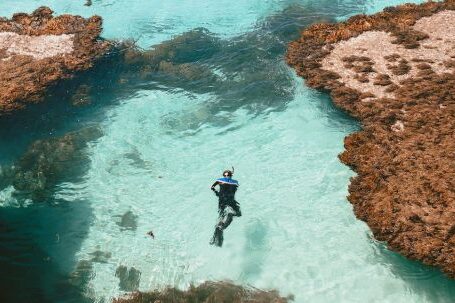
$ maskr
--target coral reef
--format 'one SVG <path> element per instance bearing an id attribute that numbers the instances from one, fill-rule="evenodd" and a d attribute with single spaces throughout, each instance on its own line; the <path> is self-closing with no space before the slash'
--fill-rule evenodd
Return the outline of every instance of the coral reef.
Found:
<path id="1" fill-rule="evenodd" d="M 257 289 L 250 289 L 235 285 L 229 282 L 206 282 L 196 287 L 192 286 L 187 290 L 183 291 L 173 288 L 168 288 L 163 291 L 157 291 L 144 293 L 142 292 L 136 292 L 131 294 L 127 297 L 123 298 L 114 299 L 112 303 L 153 303 L 157 302 L 166 303 L 185 303 L 189 302 L 200 303 L 221 302 L 238 303 L 251 303 L 255 302 L 268 303 L 286 303 L 293 299 L 291 295 L 289 298 L 280 297 L 276 291 L 264 291 Z"/>
<path id="2" fill-rule="evenodd" d="M 345 138 L 345 150 L 340 156 L 341 161 L 353 168 L 359 174 L 351 180 L 348 199 L 352 203 L 356 216 L 366 222 L 378 240 L 386 241 L 391 249 L 409 257 L 440 268 L 450 277 L 455 278 L 455 100 L 455 74 L 453 69 L 455 22 L 455 1 L 447 0 L 442 2 L 428 2 L 420 5 L 410 4 L 387 8 L 382 12 L 371 16 L 359 15 L 339 24 L 317 24 L 303 31 L 299 39 L 289 44 L 287 61 L 306 82 L 309 86 L 329 92 L 335 104 L 361 121 L 364 129 Z"/>
<path id="3" fill-rule="evenodd" d="M 0 115 L 25 106 L 25 104 L 40 101 L 47 87 L 62 79 L 69 78 L 76 72 L 89 69 L 99 57 L 108 52 L 111 46 L 109 43 L 100 39 L 102 21 L 100 17 L 96 16 L 86 19 L 79 16 L 65 15 L 53 17 L 53 11 L 46 7 L 40 7 L 31 14 L 17 13 L 10 19 L 0 18 L 0 85 L 2 89 L 0 93 Z"/>

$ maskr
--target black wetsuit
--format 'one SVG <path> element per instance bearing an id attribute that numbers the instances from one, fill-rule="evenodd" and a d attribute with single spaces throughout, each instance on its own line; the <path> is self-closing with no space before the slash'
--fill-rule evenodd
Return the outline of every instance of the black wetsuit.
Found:
<path id="1" fill-rule="evenodd" d="M 236 184 L 224 183 L 217 180 L 212 186 L 213 189 L 216 185 L 220 185 L 220 190 L 216 193 L 219 199 L 219 213 L 223 212 L 226 207 L 226 206 L 230 206 L 238 213 L 237 216 L 241 216 L 239 205 L 237 201 L 235 201 L 235 194 L 238 187 L 238 183 Z"/>
<path id="2" fill-rule="evenodd" d="M 215 181 L 211 188 L 219 198 L 218 210 L 219 214 L 218 222 L 215 228 L 214 234 L 210 243 L 218 246 L 222 246 L 223 240 L 223 230 L 227 228 L 231 223 L 234 216 L 241 216 L 240 205 L 235 199 L 235 194 L 237 189 L 239 185 L 237 181 L 230 178 L 220 178 Z M 220 191 L 218 192 L 213 188 L 217 185 L 221 186 L 220 187 Z"/>

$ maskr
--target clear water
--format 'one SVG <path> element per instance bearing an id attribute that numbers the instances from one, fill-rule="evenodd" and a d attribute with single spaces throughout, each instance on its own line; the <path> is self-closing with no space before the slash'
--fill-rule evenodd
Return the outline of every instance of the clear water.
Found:
<path id="1" fill-rule="evenodd" d="M 134 38 L 144 49 L 201 26 L 222 43 L 223 49 L 197 60 L 225 79 L 219 86 L 196 87 L 158 79 L 129 88 L 128 94 L 111 89 L 95 96 L 96 104 L 80 109 L 62 106 L 49 112 L 40 110 L 0 122 L 0 151 L 2 164 L 14 161 L 32 141 L 58 135 L 90 125 L 100 125 L 104 135 L 87 147 L 89 168 L 82 176 L 59 183 L 48 202 L 19 201 L 11 196 L 11 187 L 0 192 L 1 268 L 2 301 L 78 302 L 107 300 L 125 292 L 115 273 L 120 265 L 140 271 L 139 289 L 148 290 L 172 285 L 182 287 L 208 280 L 229 280 L 261 288 L 276 288 L 282 295 L 294 294 L 296 302 L 450 302 L 455 299 L 455 283 L 447 279 L 438 271 L 400 257 L 372 239 L 367 226 L 355 218 L 345 197 L 352 172 L 338 161 L 337 156 L 343 149 L 343 137 L 359 128 L 357 123 L 332 106 L 327 95 L 307 88 L 283 62 L 284 46 L 297 33 L 290 33 L 296 26 L 322 20 L 341 20 L 358 13 L 372 13 L 401 1 L 149 1 L 94 0 L 91 7 L 82 6 L 84 1 L 45 1 L 23 0 L 0 2 L 0 15 L 10 15 L 16 11 L 31 11 L 39 5 L 50 5 L 57 13 L 100 14 L 105 20 L 103 37 L 119 39 Z M 217 200 L 208 188 L 222 171 L 232 165 L 236 168 L 235 178 L 242 184 L 237 196 L 244 216 L 235 220 L 225 233 L 225 243 L 222 249 L 208 245 L 216 219 Z M 155 233 L 155 240 L 145 235 L 150 229 Z"/>

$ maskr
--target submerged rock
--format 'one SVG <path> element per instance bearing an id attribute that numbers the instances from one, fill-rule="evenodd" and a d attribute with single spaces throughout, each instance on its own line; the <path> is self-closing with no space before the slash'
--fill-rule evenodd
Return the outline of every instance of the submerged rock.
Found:
<path id="1" fill-rule="evenodd" d="M 0 87 L 0 115 L 23 107 L 28 103 L 40 101 L 47 87 L 56 84 L 58 80 L 71 77 L 75 72 L 89 69 L 99 57 L 108 52 L 111 44 L 99 38 L 102 22 L 100 17 L 96 16 L 86 19 L 79 16 L 65 15 L 54 17 L 52 10 L 46 7 L 40 7 L 31 14 L 20 13 L 14 14 L 11 19 L 0 19 Z"/>
<path id="2" fill-rule="evenodd" d="M 7 169 L 6 175 L 17 191 L 30 196 L 35 200 L 39 200 L 46 196 L 45 193 L 58 183 L 64 181 L 67 176 L 73 178 L 81 175 L 85 170 L 89 161 L 85 152 L 88 142 L 95 140 L 102 136 L 101 130 L 97 127 L 90 127 L 78 131 L 69 133 L 61 137 L 39 140 L 31 144 L 23 156 L 12 167 Z"/>
<path id="3" fill-rule="evenodd" d="M 77 263 L 75 270 L 69 275 L 69 280 L 70 284 L 79 288 L 82 289 L 86 286 L 87 282 L 92 278 L 93 272 L 93 263 L 90 261 L 86 260 L 82 260 Z"/>
<path id="4" fill-rule="evenodd" d="M 322 20 L 333 21 L 339 6 L 334 5 L 327 14 L 318 13 L 315 8 L 297 5 L 290 6 L 259 22 L 255 30 L 227 39 L 223 39 L 203 28 L 197 28 L 181 34 L 159 44 L 148 50 L 143 50 L 131 45 L 125 45 L 122 62 L 118 65 L 122 66 L 121 80 L 122 84 L 127 84 L 140 82 L 157 83 L 156 87 L 179 88 L 196 93 L 211 93 L 217 97 L 213 103 L 209 103 L 206 108 L 210 120 L 211 113 L 219 110 L 220 106 L 225 110 L 233 110 L 246 105 L 250 110 L 257 111 L 274 106 L 282 106 L 293 97 L 293 79 L 287 68 L 281 64 L 282 56 L 288 42 L 299 34 L 300 28 Z"/>
<path id="5" fill-rule="evenodd" d="M 98 263 L 107 263 L 110 258 L 112 257 L 112 253 L 110 252 L 106 252 L 98 250 L 88 254 L 92 257 L 90 260 L 91 262 Z"/>
<path id="6" fill-rule="evenodd" d="M 140 169 L 147 169 L 147 170 L 152 168 L 152 164 L 150 161 L 144 160 L 141 154 L 137 149 L 138 148 L 133 148 L 131 151 L 124 154 L 124 158 L 130 161 L 130 164 L 134 167 Z"/>
<path id="7" fill-rule="evenodd" d="M 190 82 L 197 81 L 202 90 L 212 87 L 220 80 L 209 67 L 202 63 L 222 50 L 222 41 L 207 30 L 202 28 L 197 28 L 181 34 L 169 40 L 163 42 L 153 47 L 149 50 L 141 50 L 133 45 L 123 44 L 120 48 L 124 48 L 123 55 L 123 61 L 124 73 L 121 77 L 126 79 L 139 76 L 140 80 L 156 80 L 179 87 L 187 87 L 194 86 L 193 90 L 199 89 Z"/>
<path id="8" fill-rule="evenodd" d="M 141 272 L 133 267 L 129 268 L 129 269 L 125 266 L 122 265 L 118 267 L 116 271 L 115 276 L 119 278 L 119 286 L 120 290 L 125 291 L 133 291 L 138 289 L 140 281 Z"/>
<path id="9" fill-rule="evenodd" d="M 87 85 L 83 84 L 78 87 L 75 92 L 71 97 L 71 101 L 72 105 L 76 106 L 80 106 L 87 105 L 92 103 L 92 99 L 90 95 L 91 87 Z"/>
<path id="10" fill-rule="evenodd" d="M 127 211 L 127 212 L 120 216 L 116 216 L 116 217 L 120 217 L 120 221 L 115 223 L 117 224 L 117 225 L 121 227 L 122 230 L 133 230 L 133 231 L 137 229 L 137 220 L 138 216 L 136 215 L 131 211 Z"/>
<path id="11" fill-rule="evenodd" d="M 230 282 L 206 282 L 196 287 L 192 286 L 187 291 L 182 291 L 175 288 L 168 288 L 162 291 L 146 292 L 136 292 L 124 298 L 113 299 L 113 303 L 147 303 L 151 302 L 172 303 L 185 303 L 189 302 L 206 303 L 218 302 L 229 303 L 251 303 L 255 302 L 268 303 L 286 303 L 293 299 L 291 295 L 288 298 L 280 297 L 277 291 L 265 291 L 253 288 L 248 288 L 236 285 Z"/>
<path id="12" fill-rule="evenodd" d="M 175 64 L 181 64 L 191 62 L 197 62 L 198 60 L 210 58 L 222 49 L 221 40 L 215 37 L 207 30 L 203 28 L 196 28 L 177 36 L 170 40 L 165 41 L 157 45 L 150 50 L 144 51 L 138 53 L 135 49 L 131 49 L 127 52 L 125 52 L 125 59 L 127 60 L 127 64 L 143 64 L 145 63 L 151 65 L 154 69 L 158 68 L 161 62 L 172 62 Z"/>
<path id="13" fill-rule="evenodd" d="M 361 120 L 364 129 L 345 138 L 345 150 L 339 158 L 359 174 L 351 181 L 348 199 L 353 205 L 356 216 L 368 224 L 376 238 L 387 242 L 390 248 L 406 256 L 440 268 L 451 277 L 455 278 L 455 160 L 455 72 L 451 63 L 455 55 L 455 1 L 447 0 L 440 2 L 429 2 L 420 5 L 408 4 L 390 8 L 371 16 L 359 15 L 339 24 L 317 24 L 302 32 L 300 39 L 290 44 L 286 60 L 310 86 L 329 91 L 335 104 Z"/>

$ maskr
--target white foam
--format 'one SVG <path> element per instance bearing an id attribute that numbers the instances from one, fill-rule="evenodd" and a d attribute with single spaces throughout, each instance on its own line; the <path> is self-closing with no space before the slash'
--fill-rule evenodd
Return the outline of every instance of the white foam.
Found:
<path id="1" fill-rule="evenodd" d="M 0 191 L 0 207 L 14 207 L 12 208 L 27 207 L 29 206 L 34 202 L 30 199 L 21 199 L 19 200 L 14 197 L 15 188 L 11 185 L 7 187 Z"/>

